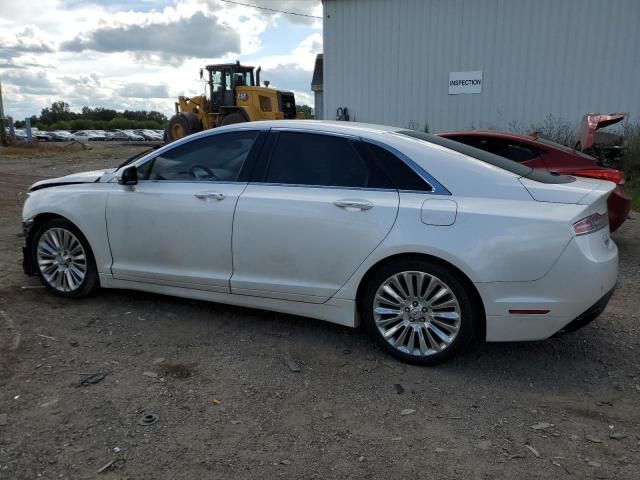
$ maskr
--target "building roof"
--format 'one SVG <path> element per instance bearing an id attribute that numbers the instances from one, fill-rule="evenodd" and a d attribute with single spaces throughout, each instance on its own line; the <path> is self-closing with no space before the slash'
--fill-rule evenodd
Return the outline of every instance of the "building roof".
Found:
<path id="1" fill-rule="evenodd" d="M 311 85 L 311 91 L 323 91 L 323 54 L 318 54 L 316 57 L 314 70 Z"/>

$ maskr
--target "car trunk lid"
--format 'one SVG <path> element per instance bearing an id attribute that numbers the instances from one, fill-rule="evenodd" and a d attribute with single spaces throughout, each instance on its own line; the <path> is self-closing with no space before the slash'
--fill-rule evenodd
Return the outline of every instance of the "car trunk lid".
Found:
<path id="1" fill-rule="evenodd" d="M 575 178 L 571 183 L 544 183 L 536 181 L 530 178 L 522 177 L 518 180 L 536 201 L 543 202 L 573 204 L 589 205 L 603 197 L 607 198 L 616 187 L 615 183 L 601 180 L 585 178 Z"/>
<path id="2" fill-rule="evenodd" d="M 619 122 L 629 115 L 626 113 L 621 113 L 603 114 L 591 113 L 585 115 L 582 120 L 578 135 L 580 147 L 580 150 L 587 150 L 593 146 L 596 138 L 596 131 Z"/>

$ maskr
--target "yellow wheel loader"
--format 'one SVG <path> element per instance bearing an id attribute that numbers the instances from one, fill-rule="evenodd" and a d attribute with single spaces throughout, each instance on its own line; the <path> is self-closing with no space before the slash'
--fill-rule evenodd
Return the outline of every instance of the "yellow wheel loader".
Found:
<path id="1" fill-rule="evenodd" d="M 269 82 L 265 80 L 264 87 L 260 87 L 260 66 L 256 69 L 254 78 L 254 67 L 241 65 L 241 63 L 209 65 L 205 67 L 208 74 L 206 91 L 208 95 L 201 95 L 189 98 L 181 95 L 175 104 L 176 112 L 169 120 L 165 139 L 170 142 L 199 131 L 229 124 L 259 120 L 271 120 L 304 118 L 304 114 L 296 112 L 295 98 L 292 92 L 279 91 L 269 87 Z M 199 76 L 203 79 L 203 68 Z"/>

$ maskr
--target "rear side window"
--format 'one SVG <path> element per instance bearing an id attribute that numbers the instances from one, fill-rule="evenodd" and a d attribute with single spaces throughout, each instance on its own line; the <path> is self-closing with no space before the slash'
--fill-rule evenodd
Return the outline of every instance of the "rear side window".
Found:
<path id="1" fill-rule="evenodd" d="M 379 168 L 373 165 L 360 155 L 350 140 L 342 137 L 312 133 L 292 132 L 279 132 L 268 165 L 264 180 L 267 183 L 298 185 L 362 188 L 393 188 L 390 181 Z"/>
<path id="2" fill-rule="evenodd" d="M 398 189 L 402 190 L 421 191 L 425 191 L 429 192 L 433 190 L 431 186 L 424 180 L 401 159 L 388 150 L 372 143 L 363 143 L 363 147 L 368 150 L 369 154 L 373 155 L 379 166 L 392 181 Z"/>

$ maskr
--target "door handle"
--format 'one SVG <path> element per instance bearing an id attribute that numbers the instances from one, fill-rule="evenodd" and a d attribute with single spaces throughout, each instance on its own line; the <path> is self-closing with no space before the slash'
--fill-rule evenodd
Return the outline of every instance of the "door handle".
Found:
<path id="1" fill-rule="evenodd" d="M 200 199 L 214 199 L 219 201 L 224 199 L 225 198 L 224 194 L 216 192 L 200 192 L 195 194 L 195 198 L 196 197 Z"/>
<path id="2" fill-rule="evenodd" d="M 374 207 L 373 203 L 363 200 L 357 200 L 345 199 L 343 200 L 338 200 L 333 203 L 338 207 L 347 209 L 349 208 L 358 209 L 362 211 L 370 209 Z"/>

